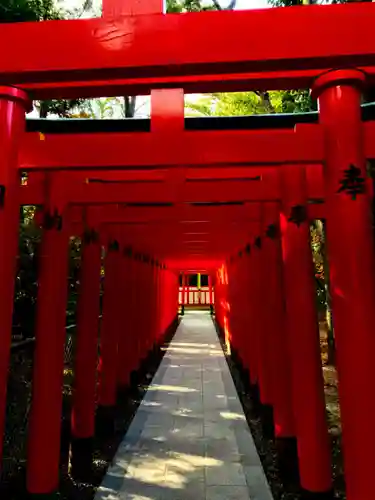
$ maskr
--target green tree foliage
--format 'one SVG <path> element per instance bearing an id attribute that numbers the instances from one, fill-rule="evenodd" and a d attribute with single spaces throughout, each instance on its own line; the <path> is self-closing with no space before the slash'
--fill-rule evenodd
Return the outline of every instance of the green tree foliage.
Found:
<path id="1" fill-rule="evenodd" d="M 212 10 L 215 8 L 211 5 L 202 5 L 202 2 L 199 0 L 167 0 L 166 5 L 166 9 L 168 13 L 196 12 L 199 12 L 205 10 Z"/>
<path id="2" fill-rule="evenodd" d="M 213 10 L 232 10 L 236 4 L 236 0 L 231 0 L 227 5 L 223 4 L 217 0 L 215 0 L 204 2 L 200 0 L 167 0 L 166 5 L 166 9 L 167 13 L 197 12 Z"/>
<path id="3" fill-rule="evenodd" d="M 24 207 L 22 211 L 23 215 L 20 226 L 19 249 L 19 256 L 17 262 L 17 272 L 15 286 L 15 299 L 13 319 L 13 323 L 15 327 L 15 333 L 19 333 L 26 337 L 31 337 L 34 333 L 35 308 L 37 292 L 38 254 L 40 239 L 40 229 L 34 224 L 33 219 L 35 207 Z"/>
<path id="4" fill-rule="evenodd" d="M 236 92 L 234 93 L 214 93 L 205 95 L 195 103 L 187 103 L 188 108 L 206 116 L 229 116 L 248 115 L 270 113 L 277 111 L 281 111 L 281 102 L 277 93 L 261 92 Z"/>
<path id="5" fill-rule="evenodd" d="M 47 100 L 39 101 L 34 104 L 39 111 L 40 118 L 46 118 L 50 114 L 56 115 L 61 118 L 66 118 L 70 117 L 74 109 L 79 108 L 83 104 L 84 100 L 82 99 L 71 99 L 67 100 L 59 99 L 61 100 L 54 99 L 52 100 Z"/>
<path id="6" fill-rule="evenodd" d="M 268 0 L 268 3 L 274 7 L 286 7 L 306 5 L 321 4 L 335 4 L 355 2 L 370 2 L 373 0 Z"/>
<path id="7" fill-rule="evenodd" d="M 53 0 L 0 0 L 0 23 L 24 22 L 35 21 L 40 21 L 54 19 L 61 19 L 61 14 L 56 8 Z"/>
<path id="8" fill-rule="evenodd" d="M 286 113 L 300 113 L 312 111 L 317 109 L 317 103 L 311 99 L 310 91 L 307 89 L 303 89 L 301 90 L 284 90 L 278 92 L 281 103 L 281 112 Z"/>
<path id="9" fill-rule="evenodd" d="M 331 308 L 330 285 L 326 248 L 326 231 L 324 221 L 320 220 L 314 220 L 310 227 L 312 252 L 315 271 L 315 276 L 317 288 L 317 296 L 318 310 L 325 312 L 327 343 L 327 363 L 333 365 L 335 361 L 335 342 Z"/>
<path id="10" fill-rule="evenodd" d="M 196 102 L 187 102 L 187 108 L 201 115 L 210 116 L 243 116 L 257 114 L 288 113 L 294 113 L 311 111 L 315 107 L 307 90 L 299 91 L 259 91 L 224 93 L 216 93 L 208 94 L 204 96 Z"/>

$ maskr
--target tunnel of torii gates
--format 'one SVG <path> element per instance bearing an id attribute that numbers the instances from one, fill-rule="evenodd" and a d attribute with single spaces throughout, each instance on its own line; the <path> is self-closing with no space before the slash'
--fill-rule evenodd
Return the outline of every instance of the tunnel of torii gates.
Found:
<path id="1" fill-rule="evenodd" d="M 161 1 L 103 0 L 103 17 L 96 19 L 10 24 L 0 27 L 0 79 L 0 235 L 4 243 L 0 248 L 0 434 L 3 435 L 20 204 L 37 204 L 43 231 L 40 261 L 32 405 L 30 410 L 27 473 L 27 487 L 30 494 L 50 496 L 58 489 L 61 401 L 68 242 L 70 235 L 81 235 L 83 243 L 72 419 L 72 456 L 88 447 L 94 434 L 95 392 L 101 246 L 106 246 L 105 287 L 101 333 L 98 408 L 108 424 L 118 390 L 129 382 L 129 375 L 177 318 L 179 272 L 205 272 L 215 280 L 215 318 L 250 377 L 251 385 L 259 388 L 261 404 L 272 409 L 275 435 L 281 454 L 297 445 L 300 484 L 308 498 L 330 498 L 332 491 L 330 453 L 325 411 L 309 234 L 309 219 L 325 218 L 336 343 L 347 500 L 367 500 L 372 498 L 375 463 L 375 434 L 371 431 L 375 413 L 374 383 L 375 379 L 375 277 L 371 211 L 372 189 L 366 171 L 366 161 L 375 159 L 375 123 L 361 120 L 361 97 L 366 87 L 375 85 L 375 37 L 371 37 L 375 18 L 375 4 L 297 7 L 252 11 L 163 14 Z M 183 93 L 310 88 L 319 105 L 318 124 L 299 124 L 283 130 L 187 130 L 183 120 Z M 25 133 L 25 113 L 33 99 L 152 94 L 152 115 L 149 130 L 135 132 Z M 20 186 L 20 172 L 28 172 L 27 185 Z"/>

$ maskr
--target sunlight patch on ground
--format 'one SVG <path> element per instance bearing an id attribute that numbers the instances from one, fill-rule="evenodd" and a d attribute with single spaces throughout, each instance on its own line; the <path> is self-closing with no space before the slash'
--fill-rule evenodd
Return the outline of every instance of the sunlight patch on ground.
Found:
<path id="1" fill-rule="evenodd" d="M 188 485 L 192 473 L 208 467 L 220 467 L 224 465 L 223 461 L 214 458 L 178 452 L 169 451 L 167 457 L 161 458 L 154 456 L 144 455 L 132 460 L 127 469 L 125 477 L 130 479 L 134 479 L 146 484 L 155 484 L 174 489 L 183 489 Z"/>
<path id="2" fill-rule="evenodd" d="M 148 391 L 163 391 L 174 392 L 185 393 L 198 392 L 197 389 L 190 388 L 181 386 L 177 386 L 163 385 L 154 384 L 150 386 L 149 385 Z"/>
<path id="3" fill-rule="evenodd" d="M 163 351 L 173 352 L 177 352 L 183 354 L 193 354 L 198 355 L 196 354 L 202 355 L 204 354 L 212 356 L 214 355 L 217 356 L 222 356 L 222 351 L 220 350 L 209 347 L 192 348 L 182 347 L 173 347 L 169 346 L 171 347 L 160 349 Z"/>
<path id="4" fill-rule="evenodd" d="M 191 347 L 198 348 L 207 347 L 209 348 L 216 347 L 211 344 L 203 343 L 198 343 L 180 342 L 174 342 L 174 346 L 183 347 Z"/>
<path id="5" fill-rule="evenodd" d="M 228 420 L 239 420 L 246 421 L 246 420 L 245 416 L 237 413 L 227 412 L 220 412 L 220 416 L 225 419 Z"/>
<path id="6" fill-rule="evenodd" d="M 163 403 L 152 401 L 143 400 L 140 404 L 140 406 L 153 407 L 161 407 Z M 149 387 L 148 391 L 150 389 Z"/>

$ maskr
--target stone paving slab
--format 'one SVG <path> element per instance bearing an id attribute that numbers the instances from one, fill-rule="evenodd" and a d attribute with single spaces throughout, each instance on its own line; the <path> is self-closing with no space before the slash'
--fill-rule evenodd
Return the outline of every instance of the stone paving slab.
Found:
<path id="1" fill-rule="evenodd" d="M 187 312 L 184 317 L 134 418 L 94 499 L 96 500 L 274 500 L 265 476 L 230 373 L 210 316 L 204 312 Z"/>

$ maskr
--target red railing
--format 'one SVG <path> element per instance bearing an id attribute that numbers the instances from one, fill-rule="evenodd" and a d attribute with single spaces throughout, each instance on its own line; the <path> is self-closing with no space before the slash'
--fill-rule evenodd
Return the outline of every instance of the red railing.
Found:
<path id="1" fill-rule="evenodd" d="M 214 290 L 212 289 L 210 298 L 210 292 L 209 287 L 202 287 L 199 289 L 196 287 L 185 287 L 185 299 L 183 300 L 184 291 L 182 286 L 179 291 L 179 304 L 182 305 L 183 303 L 188 306 L 191 305 L 191 306 L 196 305 L 196 306 L 203 305 L 209 305 L 213 303 L 214 299 Z"/>

